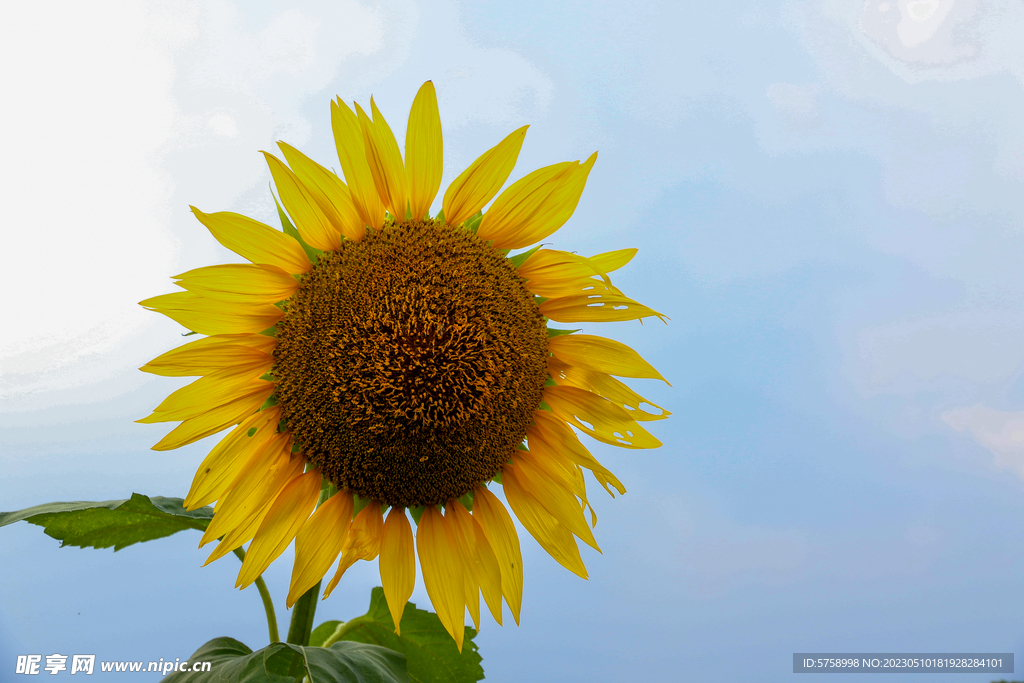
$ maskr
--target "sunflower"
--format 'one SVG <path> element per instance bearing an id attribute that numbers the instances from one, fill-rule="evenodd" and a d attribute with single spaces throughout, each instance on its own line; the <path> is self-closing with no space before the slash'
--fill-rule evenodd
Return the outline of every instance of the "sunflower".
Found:
<path id="1" fill-rule="evenodd" d="M 184 290 L 140 302 L 205 337 L 171 350 L 140 368 L 156 375 L 201 377 L 173 393 L 140 422 L 182 422 L 152 448 L 167 451 L 233 427 L 202 462 L 184 504 L 190 510 L 216 502 L 215 514 L 199 546 L 220 539 L 207 563 L 250 542 L 236 585 L 246 588 L 294 541 L 296 546 L 287 607 L 321 581 L 340 557 L 325 599 L 354 561 L 376 559 L 396 632 L 416 578 L 416 555 L 432 605 L 461 650 L 466 608 L 479 629 L 481 595 L 497 623 L 502 621 L 502 599 L 519 622 L 523 575 L 519 539 L 510 513 L 489 486 L 500 485 L 509 509 L 545 550 L 571 573 L 588 577 L 575 538 L 598 550 L 582 470 L 587 468 L 611 495 L 626 489 L 582 444 L 573 428 L 603 443 L 628 448 L 653 448 L 661 444 L 637 423 L 669 416 L 612 376 L 665 379 L 632 349 L 609 339 L 546 327 L 548 323 L 624 321 L 662 315 L 624 296 L 607 277 L 637 253 L 631 248 L 589 257 L 538 247 L 509 256 L 554 234 L 573 214 L 597 155 L 540 168 L 501 191 L 517 160 L 528 127 L 516 130 L 477 159 L 446 189 L 441 213 L 429 216 L 442 177 L 442 134 L 434 86 L 427 81 L 414 99 L 408 121 L 404 160 L 392 131 L 371 98 L 371 116 L 338 100 L 331 103 L 332 127 L 344 180 L 282 141 L 282 160 L 264 151 L 283 209 L 284 232 L 236 213 L 191 211 L 219 242 L 251 263 L 202 267 L 174 277 Z"/>

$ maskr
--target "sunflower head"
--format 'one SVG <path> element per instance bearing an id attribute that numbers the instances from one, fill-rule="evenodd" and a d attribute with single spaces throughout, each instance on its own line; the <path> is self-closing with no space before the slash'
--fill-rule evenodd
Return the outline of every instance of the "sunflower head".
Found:
<path id="1" fill-rule="evenodd" d="M 652 448 L 661 444 L 638 423 L 669 415 L 614 377 L 664 378 L 632 349 L 608 339 L 548 328 L 548 322 L 608 322 L 662 315 L 622 295 L 607 275 L 632 259 L 632 248 L 588 257 L 539 247 L 508 256 L 551 235 L 572 216 L 596 158 L 558 163 L 531 172 L 502 191 L 526 136 L 523 126 L 476 159 L 446 190 L 439 213 L 430 214 L 442 177 L 442 136 L 434 86 L 428 81 L 413 101 L 402 153 L 388 124 L 371 98 L 370 114 L 337 100 L 331 104 L 331 119 L 343 178 L 282 142 L 283 160 L 264 152 L 281 200 L 284 232 L 237 214 L 193 212 L 218 241 L 251 263 L 203 267 L 175 277 L 183 291 L 141 302 L 204 337 L 162 355 L 141 368 L 149 373 L 200 378 L 172 394 L 141 422 L 181 421 L 155 448 L 165 451 L 233 427 L 201 464 L 185 503 L 190 510 L 217 501 L 215 515 L 200 545 L 220 539 L 208 562 L 250 542 L 237 585 L 250 585 L 294 539 L 296 547 L 289 606 L 339 562 L 325 597 L 355 561 L 379 558 L 382 582 L 396 627 L 414 586 L 417 553 L 428 594 L 440 618 L 461 648 L 466 608 L 479 628 L 480 595 L 499 624 L 504 599 L 518 623 L 522 586 L 522 564 L 518 536 L 507 507 L 491 490 L 500 484 L 505 500 L 527 531 L 564 567 L 586 579 L 576 539 L 597 548 L 582 470 L 589 470 L 609 493 L 625 487 L 585 449 L 573 428 L 601 442 L 628 448 Z"/>

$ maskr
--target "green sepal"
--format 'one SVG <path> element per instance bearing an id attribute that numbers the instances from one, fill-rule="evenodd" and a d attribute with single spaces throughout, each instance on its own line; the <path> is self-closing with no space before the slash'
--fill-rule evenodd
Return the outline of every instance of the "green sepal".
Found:
<path id="1" fill-rule="evenodd" d="M 463 224 L 465 229 L 471 233 L 476 234 L 482 221 L 483 214 L 482 210 L 479 211 L 473 216 L 466 220 Z"/>
<path id="2" fill-rule="evenodd" d="M 357 494 L 353 493 L 353 500 L 354 504 L 353 511 L 353 517 L 359 513 L 364 508 L 370 503 L 371 499 L 361 497 Z"/>
<path id="3" fill-rule="evenodd" d="M 580 331 L 579 329 L 567 330 L 548 327 L 547 330 L 547 334 L 548 338 L 564 335 L 571 334 Z"/>
<path id="4" fill-rule="evenodd" d="M 412 516 L 415 522 L 418 526 L 420 518 L 425 510 L 425 506 L 414 506 L 407 508 L 409 512 Z"/>
<path id="5" fill-rule="evenodd" d="M 336 622 L 335 632 L 327 637 L 341 642 L 362 643 L 382 646 L 405 655 L 410 683 L 473 683 L 485 677 L 477 647 L 473 640 L 477 632 L 470 627 L 465 628 L 463 648 L 461 653 L 435 613 L 416 608 L 415 603 L 407 602 L 401 619 L 401 636 L 395 634 L 394 623 L 382 588 L 377 587 L 372 590 L 368 613 L 347 622 Z"/>
<path id="6" fill-rule="evenodd" d="M 472 512 L 472 508 L 474 499 L 474 492 L 471 490 L 458 499 L 458 500 L 468 511 Z"/>
<path id="7" fill-rule="evenodd" d="M 502 483 L 501 472 L 498 472 L 498 473 L 494 475 L 491 479 L 491 480 L 500 485 L 504 485 Z"/>
<path id="8" fill-rule="evenodd" d="M 170 683 L 292 683 L 305 677 L 313 683 L 409 683 L 410 679 L 406 671 L 405 658 L 402 654 L 377 646 L 351 642 L 338 642 L 327 648 L 295 645 L 286 643 L 274 643 L 263 649 L 255 652 L 242 643 L 232 638 L 222 637 L 211 640 L 198 649 L 189 659 L 189 663 L 210 662 L 211 667 L 209 672 L 174 672 L 160 680 Z"/>
<path id="9" fill-rule="evenodd" d="M 520 267 L 526 260 L 544 245 L 538 245 L 533 248 L 526 251 L 506 258 L 517 268 Z"/>
<path id="10" fill-rule="evenodd" d="M 312 263 L 316 263 L 317 259 L 323 252 L 307 244 L 285 213 L 271 187 L 271 194 L 274 199 L 282 225 L 283 232 L 297 240 Z"/>
<path id="11" fill-rule="evenodd" d="M 439 210 L 434 220 L 440 221 L 441 222 L 445 222 L 444 213 L 442 208 L 441 210 Z M 428 216 L 429 218 L 429 213 Z"/>
<path id="12" fill-rule="evenodd" d="M 62 502 L 45 504 L 18 511 L 0 513 L 0 527 L 22 520 L 42 527 L 47 535 L 61 541 L 61 547 L 68 546 L 102 548 L 114 547 L 116 551 L 133 544 L 162 538 L 186 529 L 205 530 L 213 516 L 213 508 L 205 507 L 192 511 L 185 511 L 181 498 L 152 497 L 134 493 L 130 499 L 95 502 Z"/>

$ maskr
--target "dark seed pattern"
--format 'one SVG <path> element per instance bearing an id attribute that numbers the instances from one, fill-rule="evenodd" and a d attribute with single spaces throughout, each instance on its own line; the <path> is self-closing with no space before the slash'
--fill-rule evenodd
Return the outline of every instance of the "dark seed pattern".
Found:
<path id="1" fill-rule="evenodd" d="M 361 242 L 343 241 L 339 251 L 324 253 L 301 279 L 298 292 L 283 305 L 286 314 L 277 327 L 274 374 L 277 398 L 286 424 L 305 454 L 336 486 L 394 506 L 439 504 L 458 498 L 497 473 L 523 439 L 539 404 L 546 377 L 547 338 L 545 321 L 523 280 L 506 258 L 472 234 L 435 220 L 391 223 L 367 233 Z"/>

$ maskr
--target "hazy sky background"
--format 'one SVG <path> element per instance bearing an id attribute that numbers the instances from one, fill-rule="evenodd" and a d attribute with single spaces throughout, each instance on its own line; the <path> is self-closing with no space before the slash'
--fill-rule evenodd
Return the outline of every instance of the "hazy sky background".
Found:
<path id="1" fill-rule="evenodd" d="M 589 254 L 633 245 L 641 251 L 615 284 L 672 319 L 669 324 L 615 323 L 598 332 L 633 345 L 674 384 L 637 381 L 633 386 L 675 414 L 651 429 L 666 445 L 655 452 L 593 447 L 630 491 L 613 502 L 594 488 L 602 555 L 583 547 L 589 582 L 565 572 L 522 532 L 526 578 L 522 626 L 485 624 L 478 640 L 488 681 L 790 680 L 793 651 L 1015 652 L 1024 659 L 1024 187 L 1024 6 L 1010 0 L 939 0 L 694 3 L 646 2 L 350 2 L 177 2 L 9 3 L 0 30 L 0 129 L 4 130 L 2 284 L 7 294 L 0 345 L 0 510 L 54 501 L 124 499 L 133 492 L 181 497 L 215 437 L 169 453 L 149 450 L 167 428 L 134 424 L 179 383 L 138 372 L 137 366 L 179 342 L 181 327 L 136 305 L 145 298 L 173 290 L 169 275 L 236 257 L 219 247 L 187 209 L 229 210 L 276 222 L 261 150 L 283 139 L 335 166 L 329 99 L 375 100 L 401 139 L 415 89 L 427 78 L 436 84 L 445 138 L 445 186 L 480 153 L 522 123 L 531 125 L 513 180 L 542 165 L 601 152 L 575 217 L 552 239 L 555 247 Z M 13 672 L 16 654 L 96 654 L 99 660 L 184 659 L 209 638 L 229 634 L 257 649 L 266 644 L 266 627 L 256 589 L 233 590 L 238 563 L 229 556 L 205 568 L 195 532 L 120 551 L 61 548 L 37 527 L 21 523 L 0 529 L 0 671 Z M 363 614 L 377 565 L 359 563 L 319 610 L 317 622 Z M 284 625 L 291 551 L 265 574 Z M 412 600 L 427 606 L 421 584 Z"/>

